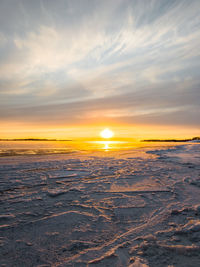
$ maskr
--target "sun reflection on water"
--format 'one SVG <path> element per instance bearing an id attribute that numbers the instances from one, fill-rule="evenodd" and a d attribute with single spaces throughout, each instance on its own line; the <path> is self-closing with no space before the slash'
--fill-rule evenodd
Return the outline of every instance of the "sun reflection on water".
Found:
<path id="1" fill-rule="evenodd" d="M 123 143 L 124 144 L 128 142 L 120 141 L 91 141 L 93 142 L 89 142 L 91 143 L 97 147 L 97 149 L 104 150 L 104 151 L 119 150 Z"/>
<path id="2" fill-rule="evenodd" d="M 105 143 L 107 144 L 105 144 L 103 149 L 107 150 L 105 151 L 109 150 L 109 144 Z"/>

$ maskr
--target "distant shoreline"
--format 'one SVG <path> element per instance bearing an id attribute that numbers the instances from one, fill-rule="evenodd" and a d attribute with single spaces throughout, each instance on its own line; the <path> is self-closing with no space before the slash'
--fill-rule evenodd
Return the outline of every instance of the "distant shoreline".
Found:
<path id="1" fill-rule="evenodd" d="M 185 139 L 151 139 L 141 140 L 141 142 L 183 142 L 196 141 L 200 141 L 200 137 L 193 137 L 195 138 Z"/>
<path id="2" fill-rule="evenodd" d="M 71 141 L 73 140 L 67 139 L 44 139 L 30 138 L 27 138 L 23 139 L 0 139 L 0 141 Z"/>
<path id="3" fill-rule="evenodd" d="M 37 138 L 21 138 L 23 139 L 17 138 L 11 138 L 13 139 L 5 138 L 0 138 L 0 141 L 59 141 L 75 141 L 71 139 L 53 139 Z M 194 138 L 184 139 L 148 139 L 140 140 L 140 142 L 185 142 L 196 141 L 200 141 L 200 137 L 192 137 Z"/>

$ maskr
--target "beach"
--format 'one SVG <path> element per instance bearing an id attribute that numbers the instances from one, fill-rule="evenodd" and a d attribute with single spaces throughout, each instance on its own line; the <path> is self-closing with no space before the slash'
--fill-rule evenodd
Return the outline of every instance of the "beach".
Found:
<path id="1" fill-rule="evenodd" d="M 0 247 L 1 253 L 0 266 L 60 266 L 102 266 L 163 267 L 167 266 L 188 267 L 200 266 L 200 143 L 186 143 L 182 144 L 166 145 L 160 144 L 119 150 L 106 147 L 101 151 L 79 151 L 70 147 L 66 150 L 43 153 L 37 149 L 37 153 L 24 153 L 25 148 L 21 149 L 21 154 L 14 153 L 14 149 L 4 147 L 0 160 L 0 197 L 1 201 L 0 230 Z"/>

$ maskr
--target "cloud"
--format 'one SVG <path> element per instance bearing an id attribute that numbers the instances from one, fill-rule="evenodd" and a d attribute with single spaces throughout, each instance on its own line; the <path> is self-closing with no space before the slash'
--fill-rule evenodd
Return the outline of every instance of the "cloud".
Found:
<path id="1" fill-rule="evenodd" d="M 66 103 L 52 104 L 44 104 L 36 106 L 14 108 L 7 110 L 5 108 L 1 108 L 0 117 L 1 120 L 11 120 L 20 118 L 21 122 L 40 122 L 47 125 L 51 124 L 69 125 L 79 123 L 93 123 L 98 120 L 103 121 L 115 121 L 126 122 L 134 124 L 160 124 L 183 125 L 187 126 L 191 125 L 199 127 L 199 113 L 200 108 L 199 97 L 200 97 L 199 84 L 192 84 L 188 83 L 190 90 L 186 87 L 180 89 L 179 84 L 174 83 L 172 84 L 167 84 L 166 87 L 149 88 L 149 90 L 138 90 L 140 91 L 96 99 L 85 100 Z"/>
<path id="2" fill-rule="evenodd" d="M 197 117 L 199 113 L 199 107 L 197 100 L 199 96 L 200 38 L 200 4 L 198 0 L 168 1 L 143 0 L 89 1 L 21 1 L 2 0 L 0 5 L 0 96 L 1 112 L 0 116 L 2 120 L 36 121 L 76 123 L 86 120 L 91 122 L 97 118 L 125 121 L 132 123 L 167 123 L 198 124 Z"/>

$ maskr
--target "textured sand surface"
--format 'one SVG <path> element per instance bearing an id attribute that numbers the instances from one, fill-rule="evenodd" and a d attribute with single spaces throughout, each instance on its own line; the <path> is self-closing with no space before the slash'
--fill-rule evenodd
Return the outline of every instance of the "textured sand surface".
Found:
<path id="1" fill-rule="evenodd" d="M 0 196 L 1 200 L 0 233 L 1 266 L 112 266 L 155 267 L 168 266 L 189 267 L 200 266 L 200 144 L 188 144 L 172 148 L 150 149 L 146 150 L 142 149 L 117 152 L 84 154 L 5 157 L 0 158 Z"/>

